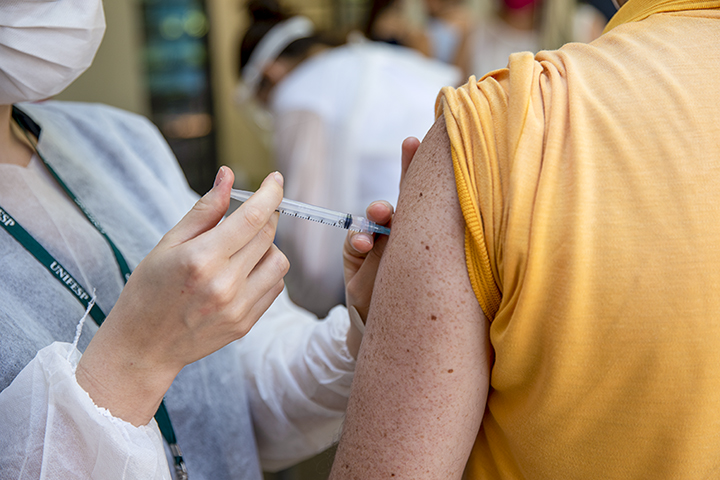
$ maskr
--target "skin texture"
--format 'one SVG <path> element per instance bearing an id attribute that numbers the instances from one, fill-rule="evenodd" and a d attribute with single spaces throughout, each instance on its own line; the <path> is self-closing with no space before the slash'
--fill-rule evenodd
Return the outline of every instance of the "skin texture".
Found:
<path id="1" fill-rule="evenodd" d="M 376 240 L 371 235 L 364 233 L 350 232 L 346 238 L 343 254 L 344 274 L 346 286 L 346 305 L 355 307 L 363 320 L 367 319 L 374 285 L 379 264 L 389 237 L 385 235 L 378 235 Z M 381 225 L 391 226 L 393 210 L 392 206 L 388 202 L 381 201 L 370 204 L 366 211 L 367 218 Z M 402 143 L 402 157 L 401 184 L 420 142 L 415 137 L 409 137 Z M 347 343 L 351 354 L 356 358 L 363 335 L 353 326 L 349 331 Z"/>
<path id="2" fill-rule="evenodd" d="M 364 339 L 361 347 L 345 425 L 331 474 L 331 479 L 452 479 L 461 477 L 482 420 L 489 384 L 489 362 L 488 323 L 475 298 L 467 274 L 464 251 L 464 223 L 457 199 L 448 137 L 441 117 L 422 143 L 402 183 L 400 197 L 391 235 L 379 268 Z"/>

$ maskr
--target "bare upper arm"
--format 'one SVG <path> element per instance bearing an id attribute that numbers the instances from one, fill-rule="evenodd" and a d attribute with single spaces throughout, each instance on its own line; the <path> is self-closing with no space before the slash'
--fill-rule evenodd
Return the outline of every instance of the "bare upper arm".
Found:
<path id="1" fill-rule="evenodd" d="M 479 428 L 486 402 L 489 371 L 488 360 L 487 321 L 474 296 L 467 274 L 464 250 L 464 223 L 457 198 L 449 142 L 443 119 L 439 118 L 419 148 L 404 180 L 390 239 L 379 270 L 344 429 L 333 469 L 332 479 L 410 478 L 415 479 L 460 478 Z"/>

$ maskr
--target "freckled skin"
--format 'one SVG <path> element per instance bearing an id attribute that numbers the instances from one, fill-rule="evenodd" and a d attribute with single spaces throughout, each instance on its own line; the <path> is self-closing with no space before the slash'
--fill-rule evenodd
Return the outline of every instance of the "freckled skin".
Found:
<path id="1" fill-rule="evenodd" d="M 430 131 L 417 152 L 404 181 L 391 235 L 380 266 L 351 394 L 346 421 L 330 479 L 386 479 L 391 477 L 416 480 L 460 479 L 479 428 L 487 396 L 489 371 L 488 360 L 488 324 L 472 292 L 465 265 L 464 244 L 464 223 L 457 199 L 448 138 L 442 117 Z"/>

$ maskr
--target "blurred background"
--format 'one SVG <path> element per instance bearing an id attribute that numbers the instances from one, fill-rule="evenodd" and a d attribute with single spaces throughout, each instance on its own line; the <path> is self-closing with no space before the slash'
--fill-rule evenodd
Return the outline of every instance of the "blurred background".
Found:
<path id="1" fill-rule="evenodd" d="M 238 44 L 249 24 L 244 0 L 124 0 L 104 2 L 107 24 L 105 37 L 92 67 L 57 98 L 63 100 L 105 103 L 146 116 L 156 124 L 171 146 L 193 189 L 201 194 L 211 188 L 218 165 L 229 165 L 236 173 L 236 188 L 254 190 L 268 173 L 274 170 L 272 132 L 259 124 L 257 116 L 238 106 L 235 98 L 238 79 Z M 465 80 L 470 73 L 479 77 L 491 69 L 504 67 L 509 49 L 536 50 L 544 48 L 556 48 L 569 41 L 590 41 L 600 34 L 605 23 L 614 11 L 610 0 L 589 0 L 580 4 L 575 0 L 543 0 L 542 14 L 534 13 L 529 25 L 530 37 L 522 36 L 523 20 L 516 16 L 499 16 L 499 5 L 509 6 L 514 11 L 534 2 L 527 0 L 414 0 L 383 1 L 362 0 L 280 0 L 282 7 L 311 18 L 318 29 L 343 39 L 353 32 L 378 40 L 387 38 L 459 67 Z M 265 475 L 267 480 L 320 480 L 328 477 L 334 450 L 330 450 L 285 471 Z M 386 8 L 391 3 L 396 7 L 371 32 L 366 29 L 370 15 Z M 442 37 L 446 40 L 438 43 L 433 40 Z"/>
<path id="2" fill-rule="evenodd" d="M 254 121 L 237 107 L 233 99 L 238 76 L 238 44 L 249 21 L 242 0 L 135 0 L 109 1 L 104 2 L 107 26 L 106 34 L 92 67 L 57 98 L 61 100 L 101 102 L 148 116 L 160 129 L 178 158 L 192 187 L 201 194 L 211 186 L 218 165 L 228 165 L 236 172 L 238 188 L 255 189 L 266 174 L 273 170 L 270 138 L 268 132 L 258 128 Z M 296 0 L 279 2 L 296 12 L 307 16 L 321 29 L 342 35 L 361 25 L 372 3 L 367 0 Z"/>
<path id="3" fill-rule="evenodd" d="M 268 132 L 258 127 L 250 116 L 244 114 L 233 101 L 238 69 L 237 48 L 248 21 L 243 0 L 125 0 L 104 2 L 107 22 L 107 31 L 93 66 L 57 98 L 65 100 L 101 102 L 148 116 L 160 129 L 178 158 L 192 187 L 201 194 L 211 187 L 217 166 L 224 164 L 230 166 L 236 172 L 238 188 L 254 189 L 273 167 L 271 139 Z M 334 33 L 341 37 L 354 30 L 362 30 L 373 5 L 372 0 L 284 0 L 281 5 L 312 19 L 318 29 Z M 486 18 L 496 6 L 493 0 L 468 0 L 463 4 L 465 21 Z M 403 9 L 404 18 L 414 26 L 421 25 L 427 12 L 422 0 L 406 0 Z M 594 0 L 601 10 L 612 11 L 611 1 Z"/>

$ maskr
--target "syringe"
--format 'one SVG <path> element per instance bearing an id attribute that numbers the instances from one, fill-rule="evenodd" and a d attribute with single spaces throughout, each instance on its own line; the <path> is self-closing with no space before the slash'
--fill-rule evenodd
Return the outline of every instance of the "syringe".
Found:
<path id="1" fill-rule="evenodd" d="M 339 212 L 324 208 L 284 198 L 276 210 L 277 211 L 286 215 L 318 222 L 323 224 L 365 233 L 377 233 L 386 235 L 390 235 L 390 228 L 379 225 L 363 217 L 346 213 Z M 232 189 L 231 194 L 231 198 L 243 202 L 247 201 L 254 192 Z"/>

